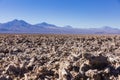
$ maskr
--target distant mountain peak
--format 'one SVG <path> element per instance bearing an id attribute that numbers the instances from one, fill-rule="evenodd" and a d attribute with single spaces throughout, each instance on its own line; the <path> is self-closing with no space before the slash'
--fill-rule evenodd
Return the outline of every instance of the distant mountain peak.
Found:
<path id="1" fill-rule="evenodd" d="M 67 26 L 64 26 L 64 28 L 71 28 L 73 27 L 69 25 L 65 25 Z"/>
<path id="2" fill-rule="evenodd" d="M 3 24 L 8 24 L 14 26 L 14 25 L 23 26 L 28 26 L 32 25 L 23 20 L 13 19 L 15 20 L 10 21 L 6 23 Z"/>
<path id="3" fill-rule="evenodd" d="M 0 25 L 0 29 L 3 31 L 24 31 L 31 27 L 31 24 L 28 23 L 23 20 L 14 19 L 14 20 L 4 23 L 3 23 Z"/>
<path id="4" fill-rule="evenodd" d="M 8 22 L 14 22 L 15 23 L 16 22 L 25 23 L 29 24 L 25 21 L 23 20 L 14 19 L 14 20 Z"/>
<path id="5" fill-rule="evenodd" d="M 107 29 L 111 29 L 113 28 L 109 26 L 105 26 L 102 28 Z"/>
<path id="6" fill-rule="evenodd" d="M 46 22 L 43 22 L 41 23 L 40 24 L 48 25 L 48 23 Z"/>
<path id="7" fill-rule="evenodd" d="M 108 30 L 118 30 L 118 28 L 116 28 L 108 26 L 104 26 L 103 29 Z"/>
<path id="8" fill-rule="evenodd" d="M 20 21 L 17 19 L 13 19 L 15 20 L 11 20 L 14 22 Z"/>
<path id="9" fill-rule="evenodd" d="M 48 24 L 47 22 L 43 22 L 35 25 L 38 26 L 46 28 L 53 28 L 57 27 L 57 26 L 53 24 Z"/>

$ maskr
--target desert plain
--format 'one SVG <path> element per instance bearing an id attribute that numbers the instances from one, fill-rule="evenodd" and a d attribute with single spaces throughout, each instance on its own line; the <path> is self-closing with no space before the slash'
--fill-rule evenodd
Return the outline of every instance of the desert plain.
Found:
<path id="1" fill-rule="evenodd" d="M 51 34 L 0 34 L 0 80 L 120 80 L 120 35 L 73 35 Z"/>

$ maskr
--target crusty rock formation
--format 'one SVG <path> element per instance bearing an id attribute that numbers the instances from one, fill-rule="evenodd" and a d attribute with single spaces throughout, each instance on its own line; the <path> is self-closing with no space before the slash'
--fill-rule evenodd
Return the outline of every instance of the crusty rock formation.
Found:
<path id="1" fill-rule="evenodd" d="M 31 34 L 29 35 L 23 34 L 1 34 L 0 37 L 0 80 L 120 80 L 120 36 L 118 35 L 100 35 L 102 36 L 94 35 L 44 35 Z"/>

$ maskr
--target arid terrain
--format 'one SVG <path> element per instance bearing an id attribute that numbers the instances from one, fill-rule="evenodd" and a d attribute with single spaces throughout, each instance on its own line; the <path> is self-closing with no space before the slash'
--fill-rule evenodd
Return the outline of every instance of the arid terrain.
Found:
<path id="1" fill-rule="evenodd" d="M 32 34 L 1 34 L 0 37 L 0 80 L 120 80 L 120 35 L 56 35 Z"/>

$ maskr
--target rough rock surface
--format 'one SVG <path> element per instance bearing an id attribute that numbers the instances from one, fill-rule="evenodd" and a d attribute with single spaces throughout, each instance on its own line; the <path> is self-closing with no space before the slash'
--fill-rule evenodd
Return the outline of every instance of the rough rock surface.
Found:
<path id="1" fill-rule="evenodd" d="M 0 37 L 0 80 L 120 80 L 120 36 L 118 35 L 99 35 L 101 36 L 95 35 L 38 35 L 14 34 L 15 35 L 9 34 L 1 34 Z"/>

